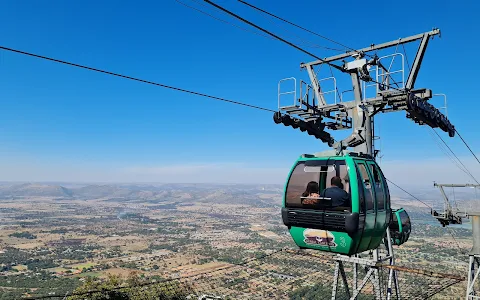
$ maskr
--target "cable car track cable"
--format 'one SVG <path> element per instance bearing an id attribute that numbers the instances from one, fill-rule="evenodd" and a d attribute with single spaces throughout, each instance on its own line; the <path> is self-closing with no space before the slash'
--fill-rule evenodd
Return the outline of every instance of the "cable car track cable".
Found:
<path id="1" fill-rule="evenodd" d="M 16 53 L 51 61 L 72 66 L 85 69 L 118 77 L 144 83 L 161 87 L 178 91 L 212 99 L 225 102 L 257 109 L 272 112 L 277 112 L 274 110 L 254 105 L 231 100 L 224 98 L 210 95 L 198 92 L 188 90 L 159 83 L 142 79 L 108 71 L 91 67 L 70 62 L 57 59 L 36 54 L 15 49 L 2 46 L 0 46 L 0 49 Z"/>
<path id="2" fill-rule="evenodd" d="M 327 61 L 300 47 L 265 29 L 249 21 L 227 9 L 221 6 L 216 4 L 209 0 L 202 0 L 214 6 L 232 16 L 258 29 L 266 33 L 287 44 L 302 52 L 311 56 L 325 64 L 329 65 L 344 73 L 349 73 L 352 71 L 347 70 L 340 66 Z M 406 92 L 402 89 L 391 87 L 389 88 L 400 92 Z M 376 80 L 371 79 L 369 81 L 380 85 L 384 85 Z"/>
<path id="3" fill-rule="evenodd" d="M 269 38 L 267 39 L 275 39 L 271 37 L 255 31 L 247 29 L 248 28 L 241 27 L 237 25 L 217 17 L 202 10 L 195 7 L 189 5 L 181 1 L 177 0 L 175 0 L 175 1 L 184 6 L 193 10 L 197 11 L 210 17 L 221 22 L 225 23 L 245 31 L 248 32 L 264 37 Z"/>
<path id="4" fill-rule="evenodd" d="M 386 180 L 404 192 L 409 195 L 416 200 L 420 202 L 426 206 L 427 207 L 431 209 L 434 209 L 431 206 L 426 203 L 410 193 L 393 182 L 387 178 L 385 178 Z"/>
<path id="5" fill-rule="evenodd" d="M 175 0 L 175 1 L 184 6 L 191 9 L 199 12 L 212 18 L 224 23 L 238 28 L 247 32 L 248 32 L 273 40 L 275 40 L 275 38 L 255 31 L 253 31 L 222 19 L 215 16 L 198 8 L 189 5 L 179 0 Z M 324 46 L 320 45 L 308 40 L 302 38 L 297 35 L 293 35 L 299 40 L 304 42 L 300 43 L 302 44 L 306 47 L 312 48 L 316 48 L 328 50 L 340 52 L 343 52 L 343 50 L 338 49 Z M 198 3 L 200 1 L 196 0 L 191 0 Z M 199 3 L 199 4 L 204 5 L 206 4 Z"/>
<path id="6" fill-rule="evenodd" d="M 476 183 L 480 185 L 480 183 L 473 175 L 468 169 L 461 161 L 458 157 L 448 145 L 444 140 L 436 131 L 432 129 L 440 140 L 444 143 L 444 144 L 450 151 L 459 162 L 464 168 L 467 172 L 467 173 Z"/>
<path id="7" fill-rule="evenodd" d="M 465 170 L 454 157 L 451 153 L 449 153 L 444 145 L 437 139 L 433 133 L 429 131 L 429 133 L 434 141 L 438 147 L 453 164 L 463 172 L 469 176 L 471 176 L 468 174 L 468 170 Z"/>
<path id="8" fill-rule="evenodd" d="M 359 51 L 353 48 L 336 41 L 325 36 L 319 34 L 315 32 L 296 24 L 280 17 L 274 14 L 248 3 L 246 1 L 240 0 L 236 0 L 248 6 L 265 14 L 269 15 L 286 23 L 301 29 L 312 34 L 320 37 L 331 42 L 339 45 L 349 50 L 350 51 L 345 51 L 345 53 L 351 52 L 360 53 Z M 397 86 L 398 87 L 400 86 L 399 85 L 395 80 L 391 74 L 388 74 L 388 78 L 389 76 Z M 371 58 L 375 58 L 376 56 L 368 54 L 369 53 L 363 53 L 364 55 L 369 57 Z M 331 50 L 335 50 L 339 51 L 341 50 L 335 49 L 328 49 Z M 403 48 L 404 50 L 405 55 L 406 55 L 405 48 Z M 395 54 L 396 52 L 398 50 L 395 50 Z M 400 44 L 400 40 L 399 38 L 399 42 Z M 397 47 L 398 49 L 398 45 L 397 43 Z M 408 65 L 408 61 L 407 59 L 407 63 Z M 378 82 L 375 83 L 379 84 Z M 393 64 L 393 59 L 392 62 Z"/>
<path id="9" fill-rule="evenodd" d="M 317 33 L 301 26 L 289 21 L 278 16 L 265 10 L 255 6 L 242 0 L 236 0 L 239 2 L 263 13 L 271 16 L 286 23 L 303 30 L 319 37 L 348 49 L 350 51 L 345 51 L 346 53 L 351 52 L 360 53 L 359 51 L 353 48 L 334 40 L 323 35 Z M 391 74 L 388 74 L 388 75 L 399 88 L 399 85 L 395 80 Z M 371 55 L 367 53 L 362 53 L 366 56 L 367 56 L 371 58 L 375 58 L 375 55 Z M 406 57 L 406 53 L 404 45 L 402 44 L 405 55 Z M 340 51 L 337 49 L 328 49 L 331 50 L 335 50 Z M 408 59 L 407 57 L 407 64 L 409 67 Z M 400 40 L 399 38 L 399 42 L 400 44 Z M 397 43 L 397 47 L 398 49 L 398 45 Z M 397 50 L 395 50 L 396 54 Z M 393 64 L 393 59 L 392 62 Z"/>
<path id="10" fill-rule="evenodd" d="M 269 15 L 286 23 L 303 30 L 319 37 L 348 49 L 355 52 L 359 52 L 357 50 L 343 44 L 327 37 L 319 34 L 315 32 L 296 24 L 280 17 L 274 14 L 264 10 L 251 4 L 246 2 L 247 1 L 240 0 L 236 0 L 239 2 L 263 13 Z M 371 57 L 373 57 L 367 54 L 366 54 L 367 56 Z"/>
<path id="11" fill-rule="evenodd" d="M 461 248 L 460 244 L 457 239 L 456 239 L 454 234 L 451 228 L 449 227 L 447 227 L 450 234 L 457 245 L 458 248 L 463 255 L 466 255 L 467 253 L 467 251 L 465 249 Z"/>
<path id="12" fill-rule="evenodd" d="M 339 70 L 343 72 L 347 72 L 342 67 L 332 63 L 328 62 L 312 53 L 306 50 L 301 48 L 298 46 L 267 30 L 255 24 L 232 12 L 221 6 L 216 4 L 209 0 L 202 0 L 217 8 L 238 19 L 264 32 L 289 45 L 304 53 L 313 57 Z"/>
<path id="13" fill-rule="evenodd" d="M 465 145 L 469 150 L 473 156 L 474 156 L 478 163 L 479 162 L 480 164 L 480 160 L 478 158 L 466 142 L 457 130 L 455 128 L 455 131 Z"/>

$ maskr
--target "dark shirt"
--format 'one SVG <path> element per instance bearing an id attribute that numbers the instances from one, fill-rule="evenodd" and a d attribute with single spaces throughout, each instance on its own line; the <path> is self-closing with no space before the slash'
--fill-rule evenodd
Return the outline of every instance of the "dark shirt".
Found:
<path id="1" fill-rule="evenodd" d="M 326 189 L 321 193 L 321 197 L 330 198 L 332 199 L 327 201 L 331 202 L 331 206 L 335 207 L 342 206 L 350 206 L 350 198 L 347 192 L 344 190 L 336 186 L 333 186 Z"/>

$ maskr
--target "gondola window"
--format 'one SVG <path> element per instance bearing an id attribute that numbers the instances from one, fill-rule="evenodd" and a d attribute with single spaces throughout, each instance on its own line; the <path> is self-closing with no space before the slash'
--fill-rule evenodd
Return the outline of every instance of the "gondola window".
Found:
<path id="1" fill-rule="evenodd" d="M 351 191 L 347 167 L 344 160 L 332 160 L 330 161 L 313 161 L 299 162 L 293 171 L 287 185 L 286 198 L 286 206 L 293 208 L 295 207 L 304 209 L 339 210 L 332 206 L 331 199 L 321 196 L 322 192 L 331 186 L 331 181 L 334 176 L 340 177 L 342 184 L 341 188 L 345 190 L 350 195 Z M 347 208 L 351 208 L 351 201 L 346 204 Z"/>
<path id="2" fill-rule="evenodd" d="M 374 210 L 374 201 L 371 182 L 370 183 L 370 178 L 368 174 L 368 172 L 364 163 L 358 163 L 358 165 L 360 176 L 365 193 L 364 193 L 366 201 L 367 211 L 372 210 Z"/>
<path id="3" fill-rule="evenodd" d="M 384 210 L 385 208 L 385 197 L 384 184 L 385 184 L 382 180 L 382 178 L 379 173 L 377 166 L 373 164 L 369 164 L 370 166 L 371 173 L 373 176 L 374 183 L 375 189 L 375 193 L 377 205 L 377 209 L 380 210 Z"/>

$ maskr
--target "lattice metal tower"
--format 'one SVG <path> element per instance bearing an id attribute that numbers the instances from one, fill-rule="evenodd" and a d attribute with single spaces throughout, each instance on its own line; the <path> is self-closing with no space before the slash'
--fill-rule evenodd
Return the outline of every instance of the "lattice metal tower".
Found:
<path id="1" fill-rule="evenodd" d="M 316 61 L 301 64 L 301 68 L 307 71 L 310 83 L 300 80 L 299 91 L 297 95 L 297 80 L 293 78 L 281 79 L 278 88 L 278 111 L 274 115 L 274 121 L 304 131 L 332 147 L 339 153 L 348 148 L 353 148 L 354 152 L 365 153 L 377 158 L 378 151 L 374 146 L 374 116 L 378 113 L 406 111 L 406 116 L 420 125 L 426 125 L 443 130 L 453 137 L 456 131 L 444 114 L 428 102 L 433 96 L 432 91 L 426 88 L 415 88 L 415 83 L 429 40 L 440 33 L 437 28 L 432 31 L 348 52 Z M 348 297 L 352 300 L 356 298 L 368 280 L 371 280 L 375 288 L 375 299 L 389 299 L 393 296 L 400 300 L 400 293 L 394 268 L 390 269 L 388 281 L 384 287 L 380 284 L 379 267 L 386 262 L 390 265 L 395 265 L 394 254 L 388 227 L 383 241 L 387 254 L 382 256 L 377 248 L 370 259 L 338 255 L 332 292 L 332 299 L 336 299 L 338 279 L 342 277 Z M 420 41 L 416 55 L 407 78 L 405 80 L 404 55 L 398 52 L 380 57 L 368 54 L 378 50 L 401 46 L 416 41 Z M 337 85 L 337 78 L 333 76 L 319 79 L 313 67 L 332 66 L 349 76 L 352 84 L 351 90 L 339 92 Z M 336 142 L 326 130 L 344 130 L 351 130 L 351 135 Z M 353 290 L 351 294 L 344 268 L 345 263 L 353 263 Z M 363 280 L 358 282 L 357 273 L 359 265 L 368 270 Z M 343 101 L 343 93 L 352 91 L 355 98 L 351 101 Z M 401 67 L 392 71 L 391 67 L 395 59 L 401 60 Z M 288 96 L 293 96 L 293 103 L 285 106 L 282 100 Z M 375 96 L 367 97 L 366 89 L 375 87 Z M 285 91 L 281 88 L 288 82 L 293 83 L 293 89 Z M 333 95 L 333 103 L 326 102 L 327 95 Z M 329 81 L 334 88 L 321 88 Z M 391 60 L 389 68 L 383 64 L 386 60 Z M 400 76 L 400 80 L 394 81 L 394 73 Z"/>
<path id="2" fill-rule="evenodd" d="M 473 209 L 461 211 L 458 207 L 453 208 L 445 192 L 444 187 L 449 187 L 454 188 L 458 187 L 463 188 L 467 187 L 470 188 L 479 188 L 480 185 L 476 184 L 442 184 L 434 183 L 434 186 L 439 188 L 444 198 L 444 210 L 440 213 L 432 209 L 432 214 L 444 227 L 451 224 L 462 224 L 462 218 L 471 218 L 472 230 L 473 246 L 469 253 L 469 262 L 467 270 L 467 279 L 468 277 L 467 285 L 466 298 L 467 300 L 480 299 L 479 291 L 475 290 L 475 285 L 479 283 L 480 267 L 480 210 L 475 210 Z"/>

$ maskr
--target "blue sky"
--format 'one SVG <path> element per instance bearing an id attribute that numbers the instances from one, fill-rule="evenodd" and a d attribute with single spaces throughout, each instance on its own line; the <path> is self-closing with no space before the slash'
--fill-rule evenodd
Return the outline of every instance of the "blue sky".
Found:
<path id="1" fill-rule="evenodd" d="M 3 105 L 0 110 L 0 180 L 151 181 L 195 181 L 200 180 L 246 182 L 256 181 L 281 182 L 298 154 L 324 150 L 327 146 L 297 130 L 274 124 L 271 113 L 233 105 L 7 52 L 0 51 L 0 96 Z M 284 44 L 223 23 L 185 7 L 175 1 L 94 1 L 70 2 L 56 0 L 45 2 L 2 1 L 0 5 L 1 45 L 196 91 L 269 108 L 277 108 L 277 80 L 290 76 L 302 77 L 298 64 L 314 59 Z M 449 118 L 474 150 L 480 148 L 476 126 L 475 72 L 470 55 L 478 43 L 469 32 L 480 25 L 476 13 L 480 7 L 474 0 L 458 6 L 455 2 L 407 1 L 390 9 L 374 3 L 359 9 L 357 1 L 344 1 L 343 5 L 306 1 L 252 1 L 254 4 L 326 36 L 357 48 L 440 28 L 443 37 L 431 40 L 416 86 L 431 88 L 435 93 L 447 93 L 449 101 Z M 412 169 L 401 171 L 396 166 L 422 166 L 428 176 L 420 178 L 428 183 L 448 173 L 454 179 L 468 180 L 441 152 L 425 128 L 416 125 L 400 113 L 379 116 L 387 177 L 407 181 Z M 299 37 L 327 47 L 338 46 L 266 17 L 235 1 L 216 2 L 300 45 Z M 475 174 L 478 168 L 458 138 L 449 139 L 447 133 L 439 132 Z M 182 1 L 243 27 L 249 28 L 214 8 L 191 0 Z M 305 48 L 321 57 L 337 54 L 323 49 Z M 410 62 L 414 59 L 415 47 L 407 47 Z"/>

